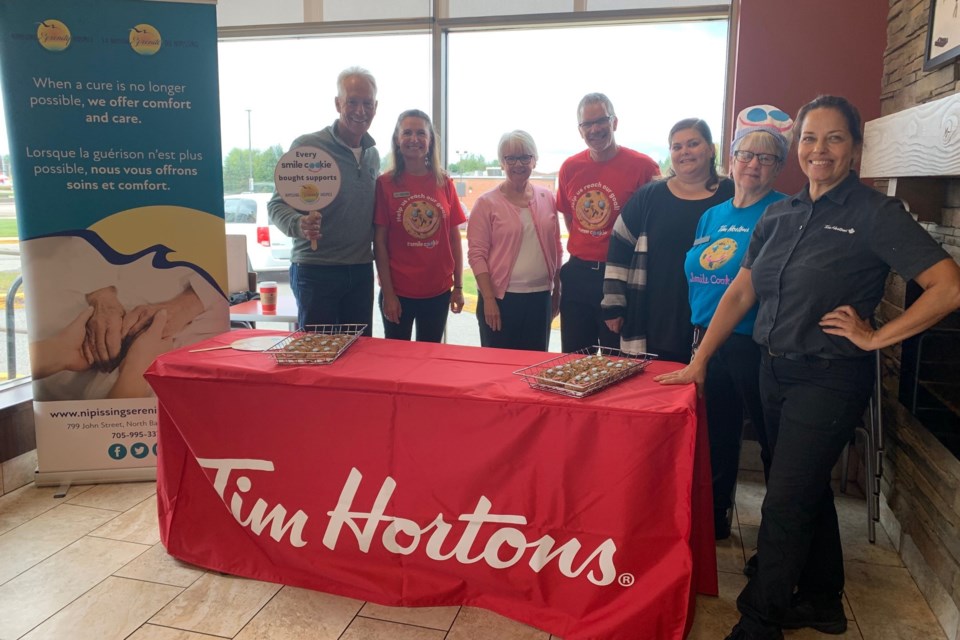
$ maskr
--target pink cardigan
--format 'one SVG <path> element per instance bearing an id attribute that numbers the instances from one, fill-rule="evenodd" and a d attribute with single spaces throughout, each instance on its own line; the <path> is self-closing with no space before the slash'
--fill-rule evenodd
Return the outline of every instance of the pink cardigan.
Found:
<path id="1" fill-rule="evenodd" d="M 513 267 L 520 251 L 522 226 L 519 216 L 520 208 L 510 202 L 501 192 L 498 186 L 478 198 L 470 213 L 467 231 L 469 264 L 474 273 L 489 273 L 497 298 L 502 299 L 508 286 Z M 529 207 L 536 232 L 545 258 L 550 280 L 554 282 L 562 254 L 558 216 L 554 195 L 545 188 L 533 185 L 533 196 Z"/>

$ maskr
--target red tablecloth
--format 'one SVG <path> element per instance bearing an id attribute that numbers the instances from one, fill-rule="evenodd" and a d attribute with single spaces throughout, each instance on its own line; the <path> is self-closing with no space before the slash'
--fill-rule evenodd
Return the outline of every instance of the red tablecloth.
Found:
<path id="1" fill-rule="evenodd" d="M 548 358 L 548 354 L 360 338 L 335 364 L 324 366 L 277 366 L 267 354 L 223 350 L 194 353 L 184 349 L 161 356 L 145 374 L 158 395 L 160 411 L 158 489 L 161 538 L 170 554 L 189 562 L 226 573 L 311 588 L 388 605 L 425 606 L 468 604 L 492 610 L 566 638 L 681 639 L 692 624 L 695 592 L 717 594 L 717 583 L 706 431 L 693 387 L 661 387 L 652 376 L 678 365 L 654 362 L 647 371 L 588 398 L 576 399 L 531 389 L 512 371 Z M 236 331 L 192 347 L 212 346 L 262 332 Z"/>

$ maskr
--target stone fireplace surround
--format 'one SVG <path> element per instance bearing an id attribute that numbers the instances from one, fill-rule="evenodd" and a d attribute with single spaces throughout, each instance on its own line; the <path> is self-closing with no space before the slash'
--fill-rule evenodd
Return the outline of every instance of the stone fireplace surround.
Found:
<path id="1" fill-rule="evenodd" d="M 883 351 L 884 421 L 886 440 L 881 488 L 881 523 L 932 608 L 948 638 L 960 640 L 960 462 L 899 400 L 902 349 L 899 345 Z M 873 179 L 877 189 L 903 199 L 918 221 L 956 259 L 960 259 L 960 93 L 867 122 L 865 129 L 861 178 Z M 890 274 L 884 299 L 877 313 L 877 321 L 886 322 L 902 313 L 907 293 L 906 283 L 896 274 Z"/>

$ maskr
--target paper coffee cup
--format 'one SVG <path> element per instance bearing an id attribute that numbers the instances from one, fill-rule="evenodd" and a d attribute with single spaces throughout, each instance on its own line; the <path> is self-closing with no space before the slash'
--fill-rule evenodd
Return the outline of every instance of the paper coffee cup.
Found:
<path id="1" fill-rule="evenodd" d="M 265 312 L 276 311 L 277 307 L 277 283 L 273 281 L 265 281 L 259 283 L 260 302 L 262 310 Z"/>

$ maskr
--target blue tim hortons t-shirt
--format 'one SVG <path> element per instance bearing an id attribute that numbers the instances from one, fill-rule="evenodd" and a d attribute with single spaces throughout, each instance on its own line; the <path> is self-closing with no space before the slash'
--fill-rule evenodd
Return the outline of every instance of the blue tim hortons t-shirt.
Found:
<path id="1" fill-rule="evenodd" d="M 686 255 L 685 264 L 691 311 L 691 322 L 695 325 L 708 327 L 722 296 L 738 272 L 749 243 L 754 227 L 768 205 L 785 197 L 782 193 L 771 191 L 759 201 L 747 208 L 738 208 L 733 205 L 732 199 L 708 209 L 700 219 L 693 245 Z M 734 333 L 751 335 L 757 312 L 756 304 L 735 328 Z"/>

